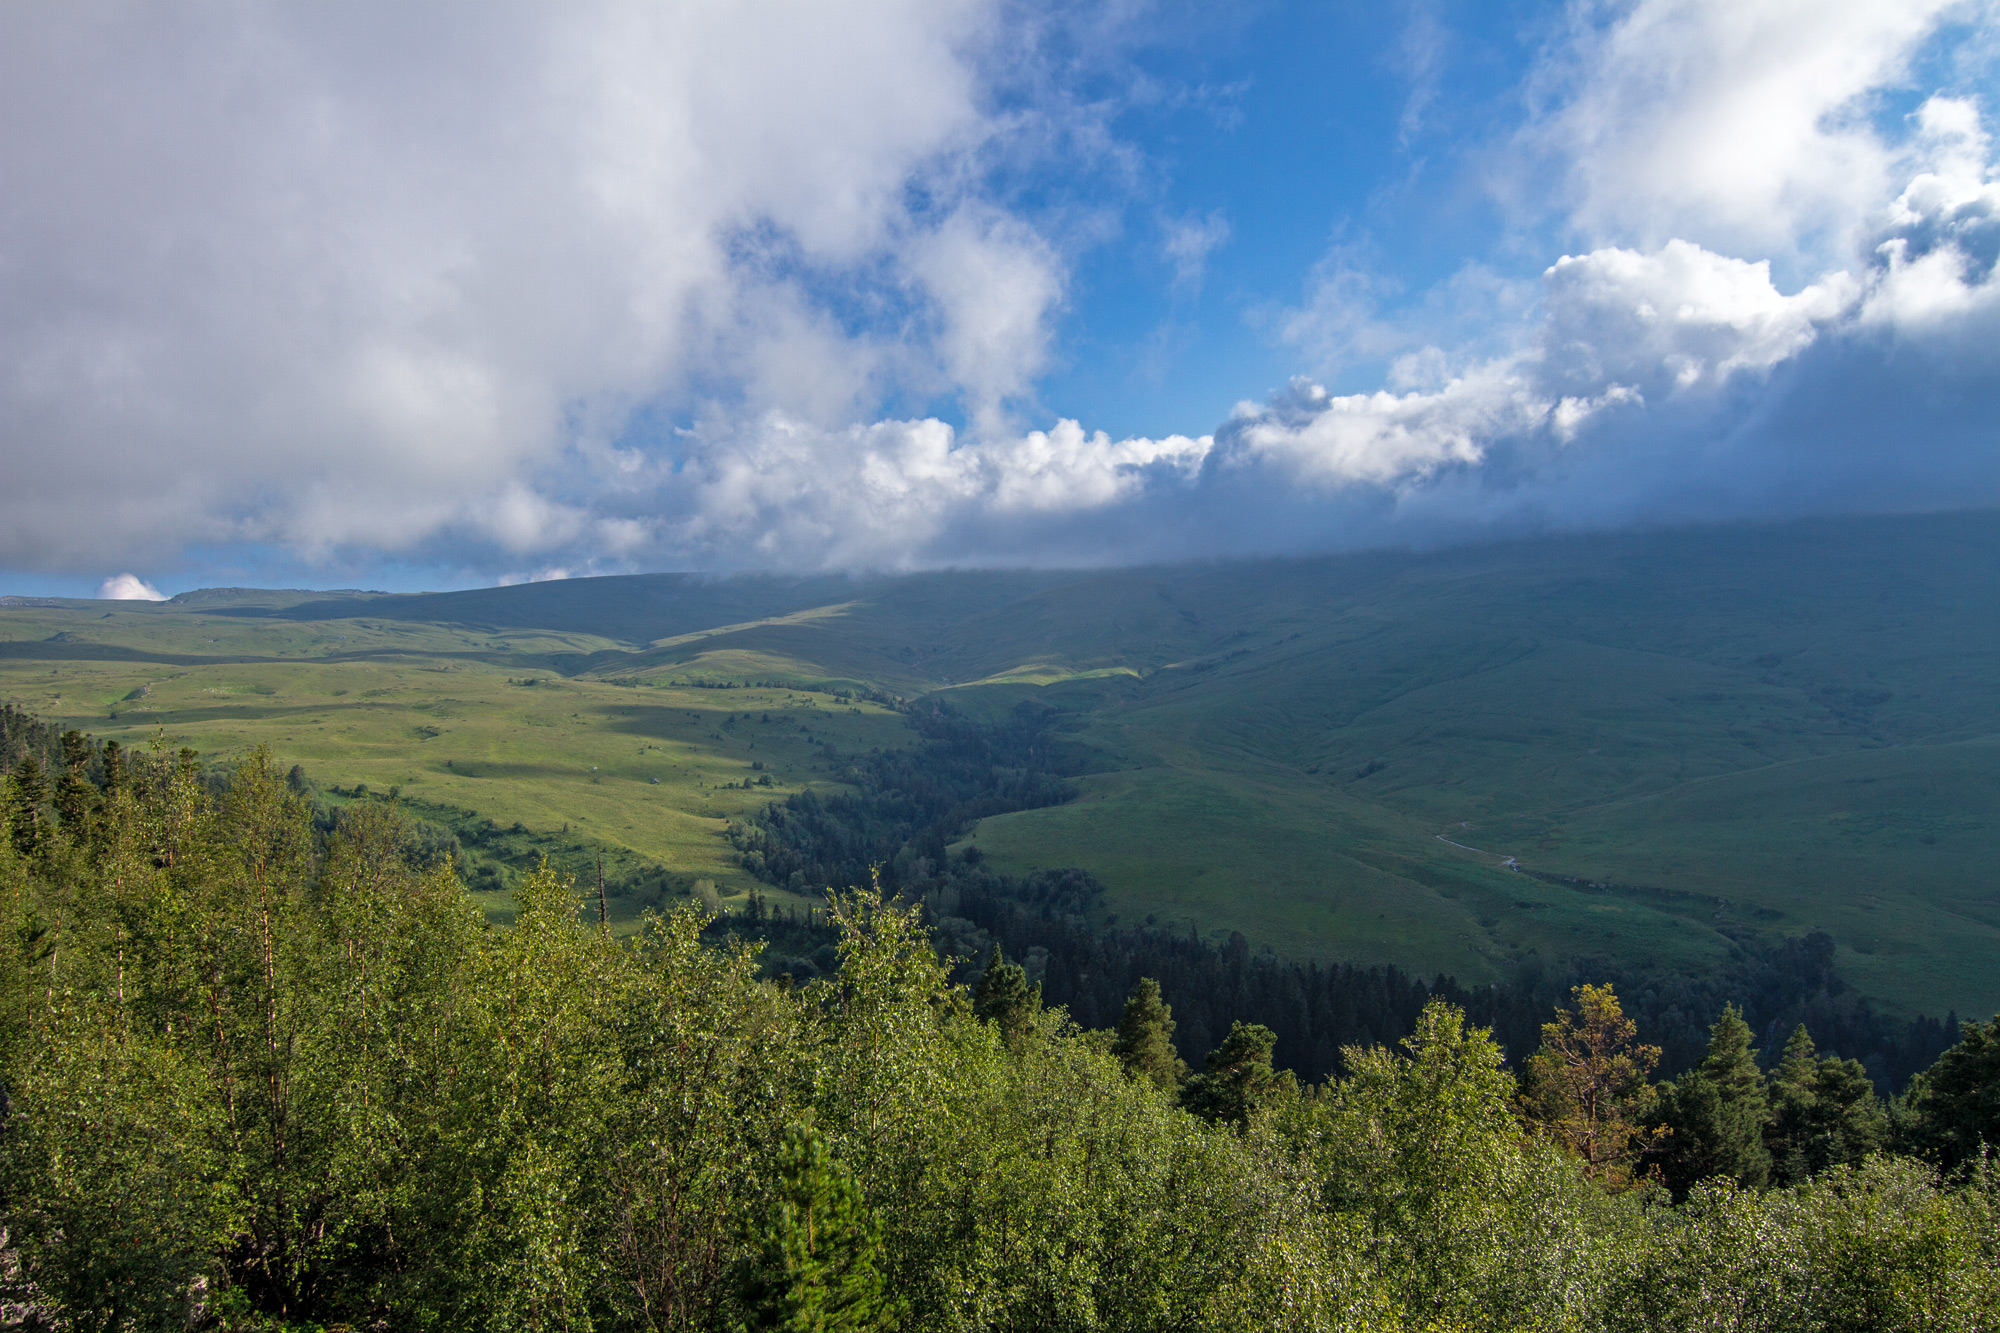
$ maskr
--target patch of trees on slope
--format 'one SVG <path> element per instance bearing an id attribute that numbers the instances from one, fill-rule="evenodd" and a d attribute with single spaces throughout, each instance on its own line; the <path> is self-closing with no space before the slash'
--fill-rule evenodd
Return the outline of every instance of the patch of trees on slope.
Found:
<path id="1" fill-rule="evenodd" d="M 795 795 L 731 829 L 746 868 L 768 882 L 796 890 L 879 881 L 887 892 L 925 903 L 947 949 L 975 961 L 996 941 L 1007 956 L 1026 962 L 1048 1001 L 1064 1005 L 1087 1027 L 1109 1026 L 1140 976 L 1154 977 L 1181 1020 L 1181 1054 L 1198 1057 L 1240 1018 L 1278 1032 L 1278 1064 L 1311 1081 L 1339 1071 L 1341 1048 L 1399 1039 L 1433 996 L 1461 1005 L 1518 1059 L 1536 1047 L 1543 1018 L 1578 983 L 1615 984 L 1646 1041 L 1662 1048 L 1664 1070 L 1678 1073 L 1704 1058 L 1711 1022 L 1733 1002 L 1771 1050 L 1803 1022 L 1823 1047 L 1860 1061 L 1883 1094 L 1899 1089 L 1957 1038 L 1957 1016 L 1891 1021 L 1846 985 L 1833 968 L 1833 940 L 1821 933 L 1791 938 L 1746 933 L 1736 938 L 1726 966 L 1699 977 L 1574 960 L 1531 983 L 1464 988 L 1447 975 L 1424 978 L 1397 968 L 1288 962 L 1252 952 L 1240 934 L 1221 945 L 1150 927 L 1093 928 L 1099 884 L 1075 868 L 1008 877 L 946 851 L 977 818 L 1066 802 L 1082 758 L 1065 740 L 1063 713 L 1025 704 L 999 724 L 981 724 L 926 700 L 909 710 L 923 741 L 915 747 L 838 758 L 848 793 Z M 817 966 L 801 955 L 796 968 L 802 976 Z"/>

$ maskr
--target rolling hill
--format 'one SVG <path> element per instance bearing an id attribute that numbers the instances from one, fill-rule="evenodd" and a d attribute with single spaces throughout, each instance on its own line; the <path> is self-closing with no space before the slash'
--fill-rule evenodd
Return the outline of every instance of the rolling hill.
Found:
<path id="1" fill-rule="evenodd" d="M 395 785 L 411 796 L 549 830 L 564 825 L 740 891 L 748 887 L 721 830 L 774 796 L 839 780 L 838 752 L 912 739 L 888 701 L 930 695 L 977 717 L 1033 701 L 1062 710 L 1066 738 L 1085 759 L 1073 803 L 985 819 L 971 838 L 1002 869 L 1080 864 L 1107 884 L 1107 913 L 1247 936 L 1280 952 L 1450 970 L 1466 981 L 1507 978 L 1582 957 L 1707 967 L 1740 931 L 1832 933 L 1843 974 L 1894 1009 L 1987 1014 L 2000 1000 L 2000 515 L 1958 514 L 1539 540 L 1479 548 L 1088 572 L 941 572 L 906 576 L 712 579 L 660 574 L 425 595 L 207 592 L 156 606 L 43 601 L 0 608 L 0 696 L 66 723 L 127 740 L 155 732 L 224 757 L 262 740 L 332 781 Z"/>

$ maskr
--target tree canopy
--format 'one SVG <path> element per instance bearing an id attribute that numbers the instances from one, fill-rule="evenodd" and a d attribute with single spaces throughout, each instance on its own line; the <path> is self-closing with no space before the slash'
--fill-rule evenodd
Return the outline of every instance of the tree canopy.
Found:
<path id="1" fill-rule="evenodd" d="M 1433 997 L 1401 1040 L 1348 1047 L 1341 1076 L 1303 1089 L 1273 1066 L 1274 1030 L 1239 1022 L 1190 1078 L 1170 1058 L 1173 1019 L 1155 989 L 1136 988 L 1119 1033 L 1085 1031 L 996 955 L 972 996 L 955 983 L 923 909 L 868 888 L 831 894 L 824 910 L 836 961 L 800 985 L 761 979 L 757 944 L 715 939 L 707 909 L 691 900 L 615 938 L 572 883 L 546 866 L 522 880 L 512 925 L 493 925 L 386 801 L 356 800 L 324 828 L 270 755 L 252 754 L 217 783 L 193 755 L 157 750 L 91 764 L 72 788 L 17 767 L 0 808 L 0 1303 L 74 1330 L 577 1329 L 1302 1330 L 1636 1330 L 1736 1328 L 1995 1328 L 2000 1312 L 2000 1176 L 1981 1154 L 1992 1141 L 1995 1029 L 1974 1027 L 1900 1107 L 1895 1141 L 1931 1157 L 1869 1154 L 1878 1111 L 1850 1067 L 1796 1037 L 1767 1081 L 1739 1017 L 1723 1015 L 1704 1063 L 1671 1089 L 1679 1204 L 1608 1169 L 1633 1150 L 1648 1068 L 1609 990 L 1580 990 L 1524 1083 L 1489 1030 Z"/>

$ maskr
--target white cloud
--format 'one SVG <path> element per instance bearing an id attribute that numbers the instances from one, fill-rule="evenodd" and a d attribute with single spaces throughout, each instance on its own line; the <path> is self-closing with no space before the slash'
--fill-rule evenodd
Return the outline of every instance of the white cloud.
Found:
<path id="1" fill-rule="evenodd" d="M 1541 334 L 1540 377 L 1548 386 L 1588 394 L 1616 384 L 1655 390 L 1725 380 L 1739 370 L 1766 370 L 1811 343 L 1817 327 L 1854 303 L 1857 284 L 1842 271 L 1787 297 L 1772 284 L 1769 262 L 1752 263 L 1719 255 L 1676 239 L 1648 255 L 1614 247 L 1560 260 L 1544 275 L 1546 322 Z"/>
<path id="2" fill-rule="evenodd" d="M 1859 277 L 1839 270 L 1789 295 L 1773 284 L 1768 263 L 1733 259 L 1677 239 L 1649 252 L 1612 247 L 1560 259 L 1543 274 L 1539 316 L 1521 346 L 1417 392 L 1333 395 L 1306 381 L 1263 405 L 1246 405 L 1218 435 L 1215 453 L 1230 468 L 1291 480 L 1330 494 L 1377 497 L 1371 505 L 1324 507 L 1321 522 L 1270 523 L 1285 542 L 1353 543 L 1412 535 L 1812 512 L 1824 510 L 2000 504 L 2000 444 L 1989 411 L 2000 386 L 2000 283 L 1994 280 L 1996 202 L 1984 168 L 1943 182 L 1921 177 L 1882 214 L 1888 221 Z"/>
<path id="3" fill-rule="evenodd" d="M 1948 14 L 1968 8 L 1957 0 L 1639 0 L 1599 27 L 1599 7 L 1581 6 L 1568 49 L 1546 69 L 1537 92 L 1551 108 L 1526 131 L 1526 143 L 1553 156 L 1568 181 L 1570 222 L 1594 243 L 1635 244 L 1648 250 L 1677 237 L 1726 251 L 1821 260 L 1840 251 L 1892 187 L 1900 153 L 1872 125 L 1870 96 L 1905 81 L 1912 56 Z"/>
<path id="4" fill-rule="evenodd" d="M 1026 392 L 1045 361 L 1047 346 L 1046 317 L 1062 298 L 1059 269 L 1049 244 L 1023 223 L 987 206 L 967 206 L 909 247 L 909 267 L 939 309 L 938 343 L 947 377 L 965 390 L 974 419 L 997 427 L 1003 403 Z"/>
<path id="5" fill-rule="evenodd" d="M 131 573 L 122 573 L 106 578 L 99 587 L 95 597 L 106 600 L 127 600 L 166 601 L 168 596 Z"/>
<path id="6" fill-rule="evenodd" d="M 1050 429 L 968 441 L 939 419 L 881 422 L 831 431 L 772 412 L 756 423 L 698 431 L 682 471 L 660 498 L 661 507 L 677 510 L 664 541 L 679 558 L 721 567 L 896 568 L 968 561 L 1047 564 L 1060 557 L 1018 539 L 1023 528 L 1103 511 L 1133 500 L 1164 481 L 1183 487 L 1196 475 L 1212 444 L 1211 437 L 1115 440 L 1065 419 Z"/>
<path id="7" fill-rule="evenodd" d="M 632 482 L 633 458 L 611 447 L 635 406 L 684 412 L 714 400 L 748 416 L 775 409 L 830 423 L 854 419 L 898 387 L 963 399 L 983 417 L 1025 390 L 1047 355 L 1046 315 L 1062 296 L 1065 261 L 1028 223 L 981 198 L 980 156 L 1010 125 L 987 110 L 975 54 L 995 19 L 992 0 L 878 0 L 840 8 L 782 0 L 705 7 L 627 2 L 210 7 L 187 0 L 125 13 L 85 6 L 7 7 L 0 30 L 0 426 L 9 483 L 0 497 L 0 566 L 60 568 L 99 558 L 113 533 L 128 554 L 169 553 L 189 543 L 275 542 L 312 557 L 349 547 L 406 552 L 445 538 L 521 555 L 589 540 L 593 495 Z M 87 508 L 105 520 L 80 529 L 69 517 Z"/>
<path id="8" fill-rule="evenodd" d="M 1444 354 L 1433 346 L 1397 360 L 1395 377 L 1438 386 L 1420 391 L 1332 395 L 1305 381 L 1266 405 L 1244 405 L 1226 433 L 1229 457 L 1237 463 L 1280 460 L 1299 475 L 1338 485 L 1363 483 L 1409 491 L 1445 468 L 1482 464 L 1493 443 L 1544 434 L 1563 444 L 1575 438 L 1589 418 L 1608 408 L 1669 404 L 1698 394 L 1720 391 L 1741 374 L 1766 372 L 1810 344 L 1824 325 L 1857 305 L 1858 285 L 1842 272 L 1789 297 L 1775 289 L 1766 263 L 1745 263 L 1676 240 L 1649 254 L 1613 247 L 1559 260 L 1542 275 L 1541 319 L 1524 347 L 1446 377 Z"/>
<path id="9" fill-rule="evenodd" d="M 2000 193 L 1980 104 L 1961 93 L 1931 97 L 1900 129 L 1880 108 L 1953 7 L 1938 0 L 1639 0 L 1609 11 L 1590 6 L 1531 89 L 1537 108 L 1513 144 L 1562 213 L 1538 278 L 1477 261 L 1408 300 L 1360 243 L 1336 249 L 1307 279 L 1302 307 L 1267 322 L 1308 376 L 1205 433 L 1119 439 L 1070 419 L 1027 429 L 1071 279 L 1061 237 L 985 177 L 994 157 L 1086 149 L 1120 159 L 1100 119 L 1064 133 L 1073 104 L 1038 71 L 1029 106 L 994 96 L 985 54 L 1003 48 L 1001 0 L 879 0 L 838 10 L 787 0 L 709 7 L 598 0 L 572 5 L 212 7 L 184 0 L 117 14 L 73 6 L 0 10 L 0 395 L 0 566 L 63 568 L 250 541 L 331 562 L 382 551 L 544 576 L 663 565 L 817 568 L 1094 561 L 1336 545 L 1502 529 L 2000 500 L 1991 404 L 2000 400 Z M 1161 254 L 1190 292 L 1230 227 L 1216 214 L 1162 223 Z M 1442 60 L 1448 35 L 1425 29 L 1422 48 Z"/>
<path id="10" fill-rule="evenodd" d="M 1174 269 L 1172 284 L 1176 292 L 1199 293 L 1209 255 L 1229 241 L 1232 230 L 1226 218 L 1218 211 L 1212 211 L 1204 217 L 1181 219 L 1165 223 L 1163 229 L 1162 252 Z"/>
<path id="11" fill-rule="evenodd" d="M 1278 464 L 1304 481 L 1338 485 L 1363 483 L 1400 489 L 1419 485 L 1446 466 L 1478 464 L 1484 457 L 1486 440 L 1531 427 L 1547 410 L 1512 367 L 1503 363 L 1484 367 L 1472 377 L 1454 379 L 1435 392 L 1386 392 L 1331 396 L 1319 385 L 1302 381 L 1269 405 L 1243 405 L 1231 425 L 1226 461 L 1238 467 L 1255 462 Z"/>

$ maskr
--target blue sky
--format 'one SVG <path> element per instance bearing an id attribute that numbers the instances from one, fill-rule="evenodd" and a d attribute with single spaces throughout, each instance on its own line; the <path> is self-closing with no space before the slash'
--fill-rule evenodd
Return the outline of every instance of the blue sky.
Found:
<path id="1" fill-rule="evenodd" d="M 1502 240 L 1492 203 L 1465 173 L 1486 109 L 1513 108 L 1520 72 L 1549 16 L 1500 4 L 1417 7 L 1245 6 L 1231 21 L 1141 53 L 1136 61 L 1152 80 L 1186 92 L 1164 104 L 1136 106 L 1117 122 L 1119 131 L 1146 154 L 1156 195 L 1130 207 L 1124 242 L 1094 249 L 1079 267 L 1073 308 L 1065 322 L 1065 363 L 1044 386 L 1045 399 L 1116 434 L 1162 434 L 1225 418 L 1236 402 L 1279 388 L 1301 369 L 1298 353 L 1276 336 L 1286 310 L 1301 301 L 1315 268 L 1337 252 L 1351 253 L 1398 295 L 1430 287 Z M 1166 251 L 1169 239 L 1191 232 L 1213 241 L 1194 282 Z"/>
<path id="2" fill-rule="evenodd" d="M 420 588 L 650 569 L 823 569 L 1130 562 L 1463 541 L 1547 531 L 2000 503 L 2000 195 L 1991 140 L 2000 19 L 1991 3 L 1849 0 L 1046 6 L 1005 0 L 648 2 L 213 7 L 188 1 L 120 15 L 76 5 L 8 8 L 0 32 L 0 592 L 140 594 L 230 583 Z"/>

